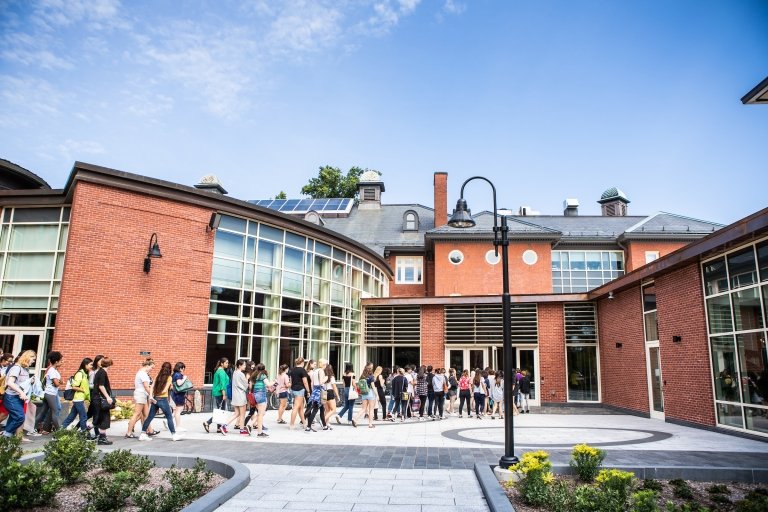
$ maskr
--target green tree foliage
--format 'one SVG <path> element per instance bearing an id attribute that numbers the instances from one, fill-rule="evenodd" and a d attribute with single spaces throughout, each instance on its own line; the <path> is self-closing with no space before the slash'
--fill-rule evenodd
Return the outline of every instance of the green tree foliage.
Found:
<path id="1" fill-rule="evenodd" d="M 287 197 L 286 192 L 281 190 L 275 197 L 274 199 L 287 199 Z"/>
<path id="2" fill-rule="evenodd" d="M 318 176 L 310 179 L 307 185 L 303 186 L 301 190 L 301 194 L 308 195 L 313 198 L 355 198 L 358 192 L 357 188 L 361 175 L 368 170 L 357 167 L 352 167 L 345 176 L 340 169 L 326 165 L 319 168 Z"/>

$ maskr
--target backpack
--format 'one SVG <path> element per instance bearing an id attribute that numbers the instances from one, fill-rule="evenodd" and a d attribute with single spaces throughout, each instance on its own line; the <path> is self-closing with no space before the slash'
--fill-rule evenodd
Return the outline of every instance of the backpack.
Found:
<path id="1" fill-rule="evenodd" d="M 358 382 L 358 391 L 361 396 L 369 393 L 370 389 L 368 384 L 367 379 L 360 379 Z"/>

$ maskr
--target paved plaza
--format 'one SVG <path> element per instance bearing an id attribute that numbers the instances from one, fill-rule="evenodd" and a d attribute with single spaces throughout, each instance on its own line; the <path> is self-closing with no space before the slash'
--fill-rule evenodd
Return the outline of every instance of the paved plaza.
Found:
<path id="1" fill-rule="evenodd" d="M 425 512 L 429 510 L 458 511 L 488 510 L 473 471 L 474 464 L 496 465 L 503 452 L 504 429 L 502 420 L 451 417 L 441 421 L 375 422 L 375 428 L 332 423 L 333 431 L 307 432 L 276 424 L 276 411 L 268 411 L 265 422 L 270 437 L 243 436 L 236 432 L 226 435 L 204 432 L 202 424 L 209 414 L 183 415 L 184 440 L 172 443 L 166 430 L 148 443 L 124 438 L 126 421 L 114 422 L 108 434 L 114 442 L 113 448 L 127 448 L 147 452 L 170 452 L 188 455 L 214 455 L 243 462 L 252 472 L 251 484 L 219 509 L 228 512 L 255 510 L 325 510 L 358 511 L 398 508 Z M 555 465 L 567 465 L 572 445 L 583 442 L 607 450 L 605 466 L 706 467 L 768 469 L 768 441 L 751 439 L 634 416 L 610 413 L 604 409 L 567 409 L 555 413 L 551 409 L 515 417 L 515 451 L 518 456 L 527 451 L 541 449 L 548 451 Z M 163 420 L 153 422 L 162 428 Z"/>

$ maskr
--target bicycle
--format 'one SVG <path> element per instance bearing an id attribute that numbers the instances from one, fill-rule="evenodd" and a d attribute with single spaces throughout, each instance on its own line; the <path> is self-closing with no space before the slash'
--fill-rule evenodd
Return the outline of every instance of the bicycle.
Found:
<path id="1" fill-rule="evenodd" d="M 267 410 L 276 410 L 279 408 L 280 400 L 277 391 L 273 391 L 268 393 L 267 406 Z M 293 394 L 289 391 L 287 401 L 286 410 L 291 410 L 293 403 Z"/>

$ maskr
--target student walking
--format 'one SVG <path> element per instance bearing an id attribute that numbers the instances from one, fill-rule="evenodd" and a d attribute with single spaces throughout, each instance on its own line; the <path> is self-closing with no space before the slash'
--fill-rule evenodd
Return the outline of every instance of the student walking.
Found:
<path id="1" fill-rule="evenodd" d="M 186 404 L 187 390 L 192 388 L 191 382 L 185 374 L 185 363 L 178 361 L 174 367 L 172 377 L 172 383 L 170 391 L 171 404 L 173 407 L 173 420 L 177 432 L 183 432 L 187 430 L 181 427 L 181 415 Z"/>
<path id="2" fill-rule="evenodd" d="M 13 437 L 18 429 L 24 424 L 26 407 L 29 401 L 28 389 L 31 384 L 31 377 L 28 369 L 33 366 L 36 360 L 36 356 L 35 352 L 31 350 L 27 350 L 20 355 L 17 360 L 6 372 L 6 387 L 3 401 L 4 405 L 8 412 L 4 435 L 7 437 Z"/>
<path id="3" fill-rule="evenodd" d="M 277 424 L 286 424 L 287 422 L 283 419 L 283 415 L 287 407 L 288 397 L 288 393 L 290 392 L 291 382 L 289 375 L 287 371 L 289 367 L 285 364 L 279 366 L 276 382 L 276 393 L 278 394 L 279 404 L 277 416 Z"/>
<path id="4" fill-rule="evenodd" d="M 110 411 L 115 406 L 108 374 L 108 369 L 114 364 L 110 357 L 104 356 L 100 361 L 98 370 L 96 371 L 93 379 L 95 396 L 92 402 L 97 402 L 94 414 L 93 423 L 94 433 L 97 437 L 97 443 L 100 445 L 111 445 L 113 442 L 107 439 L 106 431 L 111 427 L 111 420 Z"/>
<path id="5" fill-rule="evenodd" d="M 401 367 L 395 367 L 396 374 L 392 381 L 392 396 L 395 401 L 395 405 L 391 416 L 390 417 L 390 421 L 394 422 L 396 417 L 400 417 L 401 422 L 405 421 L 406 415 L 406 411 L 409 405 L 410 395 L 408 391 L 408 383 L 405 376 L 405 369 Z"/>
<path id="6" fill-rule="evenodd" d="M 325 385 L 326 392 L 325 411 L 325 424 L 330 425 L 330 418 L 336 415 L 336 407 L 339 394 L 335 378 L 335 374 L 332 365 L 328 364 L 325 367 L 325 372 L 327 379 Z"/>
<path id="7" fill-rule="evenodd" d="M 321 358 L 318 363 L 312 360 L 308 363 L 312 390 L 308 401 L 309 407 L 309 412 L 305 428 L 305 432 L 317 432 L 312 427 L 317 414 L 320 410 L 320 420 L 323 430 L 332 430 L 326 423 L 325 415 L 323 411 L 322 400 L 322 396 L 328 377 L 325 372 L 325 368 L 327 364 L 327 360 Z"/>
<path id="8" fill-rule="evenodd" d="M 444 409 L 445 397 L 448 386 L 447 379 L 442 368 L 437 368 L 432 380 L 432 384 L 434 395 L 435 405 L 434 414 L 432 418 L 433 420 L 437 419 L 441 420 L 444 419 Z"/>
<path id="9" fill-rule="evenodd" d="M 350 390 L 356 383 L 355 373 L 353 371 L 353 365 L 350 363 L 345 363 L 345 371 L 342 377 L 344 385 L 344 406 L 335 418 L 337 423 L 341 424 L 340 418 L 344 416 L 345 412 L 348 416 L 347 421 L 349 423 L 353 423 L 352 419 L 355 399 L 349 399 L 349 394 Z"/>
<path id="10" fill-rule="evenodd" d="M 475 413 L 477 418 L 481 420 L 485 409 L 485 401 L 487 394 L 487 390 L 484 379 L 479 369 L 476 369 L 472 384 L 473 388 L 475 405 Z"/>
<path id="11" fill-rule="evenodd" d="M 61 382 L 61 376 L 59 369 L 63 361 L 62 353 L 55 351 L 48 353 L 48 360 L 49 366 L 46 371 L 44 378 L 44 400 L 42 405 L 37 413 L 37 429 L 39 433 L 46 434 L 59 429 L 61 425 L 60 415 L 61 409 L 61 403 L 59 397 L 59 389 Z M 50 425 L 50 429 L 45 431 L 46 425 Z"/>
<path id="12" fill-rule="evenodd" d="M 311 427 L 312 426 L 307 424 L 304 410 L 305 398 L 310 392 L 309 376 L 303 365 L 305 361 L 303 357 L 299 357 L 295 359 L 295 364 L 291 371 L 291 391 L 294 397 L 289 428 L 293 429 L 298 414 L 301 424 Z"/>
<path id="13" fill-rule="evenodd" d="M 368 428 L 374 428 L 373 419 L 373 411 L 377 397 L 373 388 L 373 382 L 374 380 L 371 369 L 371 365 L 366 365 L 358 381 L 358 390 L 362 403 L 361 409 L 358 413 L 356 417 L 352 422 L 356 427 L 356 420 L 368 418 Z"/>
<path id="14" fill-rule="evenodd" d="M 229 361 L 225 356 L 219 359 L 214 370 L 212 393 L 212 397 L 214 401 L 216 409 L 226 410 L 226 390 L 229 385 L 230 381 L 229 377 L 226 371 L 229 365 Z M 206 432 L 210 432 L 210 426 L 213 420 L 212 417 L 202 424 Z M 217 424 L 217 432 L 222 432 L 221 428 L 222 424 Z"/>
<path id="15" fill-rule="evenodd" d="M 523 370 L 522 375 L 520 382 L 520 412 L 525 413 L 530 413 L 528 400 L 529 401 L 531 389 L 531 381 L 529 373 L 527 370 Z"/>
<path id="16" fill-rule="evenodd" d="M 148 373 L 154 368 L 154 359 L 147 357 L 140 368 L 137 372 L 134 381 L 134 390 L 133 394 L 134 408 L 134 412 L 128 423 L 127 430 L 125 436 L 127 438 L 134 438 L 134 428 L 136 423 L 140 421 L 142 425 L 149 414 L 149 398 L 152 394 L 151 385 L 151 378 Z"/>
<path id="17" fill-rule="evenodd" d="M 471 381 L 468 370 L 464 369 L 461 376 L 458 381 L 459 399 L 459 418 L 463 418 L 463 408 L 466 403 L 468 417 L 471 417 L 471 410 L 470 406 L 471 396 Z"/>
<path id="18" fill-rule="evenodd" d="M 491 397 L 493 401 L 493 406 L 491 412 L 491 419 L 495 419 L 495 414 L 497 410 L 502 420 L 505 412 L 504 408 L 505 404 L 504 401 L 504 393 L 503 372 L 497 372 L 491 388 Z"/>
<path id="19" fill-rule="evenodd" d="M 82 360 L 78 370 L 72 378 L 71 389 L 75 390 L 72 406 L 70 412 L 62 424 L 62 428 L 66 429 L 74 420 L 76 416 L 79 418 L 78 429 L 83 433 L 88 433 L 87 422 L 87 412 L 84 403 L 86 401 L 90 401 L 90 389 L 88 381 L 88 375 L 92 368 L 93 363 L 92 359 L 86 357 Z"/>
<path id="20" fill-rule="evenodd" d="M 425 367 L 421 366 L 417 374 L 414 387 L 416 396 L 419 398 L 419 421 L 424 420 L 424 411 L 427 403 L 428 395 L 428 375 L 425 371 Z"/>
<path id="21" fill-rule="evenodd" d="M 151 404 L 148 416 L 142 425 L 142 432 L 139 437 L 139 441 L 150 441 L 152 438 L 148 436 L 147 431 L 158 410 L 162 410 L 166 418 L 168 428 L 172 435 L 171 440 L 175 442 L 181 439 L 177 433 L 175 427 L 169 401 L 169 391 L 173 381 L 170 362 L 164 362 L 156 377 L 149 400 Z"/>
<path id="22" fill-rule="evenodd" d="M 376 405 L 380 405 L 381 415 L 381 419 L 384 420 L 386 416 L 386 398 L 385 394 L 386 380 L 387 376 L 381 366 L 377 366 L 374 372 L 374 387 L 378 401 Z M 374 409 L 374 420 L 378 420 L 378 413 L 379 409 L 378 407 Z"/>
<path id="23" fill-rule="evenodd" d="M 449 386 L 448 395 L 447 414 L 455 414 L 456 410 L 456 402 L 458 395 L 458 380 L 456 374 L 456 370 L 450 367 L 448 375 L 448 380 Z"/>
<path id="24" fill-rule="evenodd" d="M 264 364 L 260 363 L 256 365 L 250 377 L 255 401 L 257 405 L 256 422 L 257 437 L 268 437 L 268 435 L 264 430 L 263 422 L 267 407 L 267 395 L 269 388 L 274 385 L 269 381 L 267 372 Z"/>
<path id="25" fill-rule="evenodd" d="M 234 411 L 226 423 L 221 428 L 222 434 L 226 435 L 228 432 L 228 425 L 234 421 L 236 426 L 240 426 L 240 435 L 251 435 L 245 426 L 245 416 L 247 404 L 246 394 L 248 389 L 248 380 L 244 372 L 246 367 L 247 360 L 241 359 L 236 362 L 236 364 L 231 381 L 232 397 L 231 401 Z"/>

